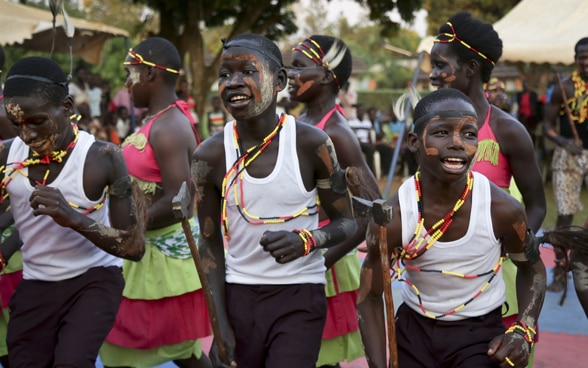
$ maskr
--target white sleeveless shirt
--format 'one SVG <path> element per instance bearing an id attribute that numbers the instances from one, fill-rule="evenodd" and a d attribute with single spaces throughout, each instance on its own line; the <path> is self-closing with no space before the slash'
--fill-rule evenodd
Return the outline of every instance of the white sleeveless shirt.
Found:
<path id="1" fill-rule="evenodd" d="M 465 235 L 460 239 L 447 242 L 438 241 L 419 257 L 413 260 L 406 260 L 406 264 L 429 270 L 445 270 L 467 275 L 474 275 L 490 271 L 496 266 L 501 255 L 501 243 L 494 236 L 491 214 L 491 193 L 488 178 L 474 171 L 474 180 L 469 227 Z M 480 291 L 492 276 L 492 273 L 478 278 L 469 279 L 432 272 L 422 272 L 406 269 L 405 278 L 418 288 L 425 311 L 435 316 L 451 311 L 465 303 Z M 502 305 L 505 300 L 505 289 L 501 268 L 497 275 L 493 277 L 486 290 L 457 312 L 441 318 L 446 321 L 452 321 L 484 315 Z M 402 243 L 407 245 L 414 234 L 418 219 L 418 212 L 414 177 L 402 183 L 398 193 L 402 220 Z M 402 296 L 405 303 L 415 311 L 424 315 L 415 292 L 408 283 L 402 282 Z"/>
<path id="2" fill-rule="evenodd" d="M 285 264 L 280 264 L 258 243 L 264 232 L 284 230 L 291 231 L 295 228 L 313 230 L 318 228 L 318 213 L 311 216 L 301 216 L 284 223 L 272 224 L 250 224 L 240 214 L 235 202 L 233 188 L 230 189 L 226 200 L 229 232 L 230 236 L 228 243 L 229 247 L 226 259 L 226 281 L 232 283 L 262 285 L 275 285 L 308 283 L 317 284 L 326 284 L 324 259 L 320 251 L 314 251 L 308 255 Z M 239 196 L 239 204 L 244 203 L 248 213 L 255 216 L 268 217 L 293 215 L 305 207 L 310 208 L 313 213 L 317 197 L 316 188 L 307 192 L 302 180 L 296 147 L 296 123 L 294 118 L 288 115 L 286 121 L 279 134 L 279 148 L 276 165 L 270 174 L 263 178 L 253 178 L 245 171 L 242 185 L 244 198 Z M 224 130 L 225 163 L 227 172 L 238 159 L 233 138 L 234 121 L 225 125 Z"/>
<path id="3" fill-rule="evenodd" d="M 34 189 L 28 178 L 28 168 L 23 168 L 24 175 L 16 174 L 6 187 L 10 197 L 11 211 L 15 221 L 15 225 L 23 242 L 22 250 L 23 264 L 23 278 L 31 280 L 58 281 L 75 277 L 84 273 L 90 268 L 98 266 L 122 266 L 122 260 L 103 251 L 75 230 L 58 225 L 51 216 L 44 215 L 34 216 L 29 200 Z M 70 156 L 56 179 L 46 186 L 59 188 L 65 199 L 83 208 L 90 208 L 101 202 L 88 200 L 83 187 L 83 175 L 87 152 L 95 140 L 93 136 L 80 130 L 77 144 L 69 154 Z M 18 136 L 12 143 L 8 156 L 7 167 L 11 167 L 10 163 L 21 162 L 29 157 L 29 148 Z M 108 207 L 106 205 L 86 216 L 109 227 Z"/>

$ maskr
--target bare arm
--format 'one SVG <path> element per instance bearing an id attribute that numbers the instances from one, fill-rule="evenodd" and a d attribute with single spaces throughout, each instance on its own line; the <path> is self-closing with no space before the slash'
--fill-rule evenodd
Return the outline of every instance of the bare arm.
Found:
<path id="1" fill-rule="evenodd" d="M 327 136 L 314 127 L 306 127 L 320 133 L 318 145 L 316 137 L 310 137 L 311 134 L 305 134 L 307 147 L 297 150 L 301 161 L 301 169 L 304 168 L 303 179 L 316 186 L 321 205 L 330 220 L 329 224 L 319 229 L 308 229 L 312 235 L 315 248 L 328 248 L 336 245 L 355 234 L 357 226 L 351 210 L 351 203 L 348 196 L 343 172 L 339 166 L 333 145 Z M 305 255 L 305 245 L 297 233 L 292 231 L 266 231 L 260 241 L 260 245 L 275 258 L 278 263 L 287 263 Z"/>
<path id="2" fill-rule="evenodd" d="M 31 195 L 30 202 L 35 216 L 44 215 L 49 215 L 61 226 L 71 228 L 85 237 L 102 250 L 115 256 L 136 261 L 140 260 L 144 253 L 144 222 L 140 213 L 140 200 L 133 193 L 125 162 L 119 147 L 106 142 L 96 141 L 88 152 L 87 165 L 91 165 L 92 169 L 84 170 L 84 188 L 88 197 L 93 198 L 99 197 L 102 191 L 108 186 L 109 198 L 108 202 L 111 227 L 95 221 L 89 217 L 71 207 L 58 188 L 43 186 L 37 186 Z"/>
<path id="3" fill-rule="evenodd" d="M 360 197 L 371 201 L 377 199 L 381 198 L 381 196 L 377 182 L 371 171 L 367 165 L 356 137 L 352 131 L 347 127 L 346 122 L 328 125 L 329 129 L 326 131 L 333 143 L 339 161 L 342 169 L 346 169 L 346 183 L 351 195 Z M 340 259 L 357 246 L 364 241 L 368 224 L 368 219 L 356 217 L 357 229 L 353 236 L 350 237 L 341 243 L 328 249 L 324 254 L 326 267 L 329 268 Z"/>
<path id="4" fill-rule="evenodd" d="M 360 331 L 369 367 L 387 367 L 386 351 L 387 351 L 383 294 L 383 272 L 380 259 L 381 255 L 379 247 L 379 227 L 374 221 L 370 221 L 366 237 L 368 252 L 362 264 L 360 279 L 360 286 L 357 304 Z M 393 218 L 387 229 L 388 257 L 392 255 L 391 250 L 401 245 L 400 215 L 397 197 L 393 196 L 388 202 L 393 208 Z"/>
<path id="5" fill-rule="evenodd" d="M 527 231 L 527 222 L 521 205 L 497 187 L 493 187 L 492 198 L 492 209 L 493 225 L 497 236 L 517 268 L 516 290 L 519 309 L 518 321 L 522 322 L 521 326 L 535 330 L 546 292 L 546 274 L 545 267 L 540 257 L 537 241 L 532 233 Z M 493 339 L 489 346 L 489 354 L 495 362 L 503 362 L 506 356 L 517 365 L 523 366 L 527 364 L 530 346 L 521 333 L 524 329 L 519 328 L 516 332 L 506 333 Z"/>
<path id="6" fill-rule="evenodd" d="M 192 176 L 196 189 L 198 218 L 200 229 L 198 240 L 199 252 L 207 279 L 209 283 L 213 296 L 218 323 L 229 360 L 234 361 L 235 338 L 227 314 L 225 295 L 225 276 L 226 272 L 223 236 L 221 232 L 221 186 L 225 171 L 224 161 L 223 134 L 219 134 L 209 138 L 202 143 L 194 153 L 192 164 Z M 211 353 L 210 358 L 217 364 L 221 364 L 218 355 Z M 222 366 L 227 366 L 228 362 L 224 362 Z"/>
<path id="7" fill-rule="evenodd" d="M 498 123 L 499 128 L 495 129 L 496 135 L 500 143 L 501 149 L 507 158 L 513 176 L 518 188 L 521 192 L 529 227 L 536 233 L 540 229 L 546 214 L 546 200 L 544 191 L 543 182 L 536 158 L 535 151 L 531 138 L 523 125 L 498 109 L 494 108 L 493 112 L 500 114 L 501 119 Z"/>
<path id="8" fill-rule="evenodd" d="M 194 194 L 194 189 L 190 174 L 190 167 L 192 156 L 197 144 L 193 131 L 187 118 L 178 109 L 172 109 L 154 123 L 150 135 L 149 140 L 154 152 L 161 175 L 161 180 L 162 191 L 155 196 L 148 210 L 148 229 L 155 229 L 171 225 L 178 222 L 173 213 L 172 206 L 173 197 L 177 194 L 183 182 L 187 183 L 191 198 Z M 188 207 L 190 218 L 193 212 L 193 206 Z"/>

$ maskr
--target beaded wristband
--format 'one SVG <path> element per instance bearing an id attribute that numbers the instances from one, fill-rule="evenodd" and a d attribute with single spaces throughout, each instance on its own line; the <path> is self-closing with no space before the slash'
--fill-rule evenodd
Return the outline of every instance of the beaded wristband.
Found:
<path id="1" fill-rule="evenodd" d="M 529 327 L 522 321 L 515 321 L 505 332 L 505 334 L 511 333 L 515 333 L 521 335 L 529 344 L 529 353 L 534 345 L 534 338 L 537 332 L 533 328 Z"/>
<path id="2" fill-rule="evenodd" d="M 316 239 L 315 241 L 314 237 L 310 231 L 305 229 L 294 229 L 293 232 L 297 233 L 303 242 L 304 250 L 303 256 L 310 254 L 313 250 L 317 248 Z"/>

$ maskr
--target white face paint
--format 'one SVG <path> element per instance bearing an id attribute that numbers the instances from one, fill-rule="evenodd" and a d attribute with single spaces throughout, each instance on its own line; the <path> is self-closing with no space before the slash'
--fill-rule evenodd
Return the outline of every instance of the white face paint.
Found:
<path id="1" fill-rule="evenodd" d="M 256 105 L 254 109 L 254 114 L 255 116 L 260 114 L 267 109 L 273 100 L 274 88 L 274 77 L 270 71 L 270 66 L 266 63 L 259 63 L 259 68 L 262 80 L 260 92 L 260 101 Z"/>
<path id="2" fill-rule="evenodd" d="M 131 68 L 129 72 L 129 78 L 131 82 L 131 86 L 133 86 L 139 83 L 140 81 L 140 71 L 137 69 L 139 68 Z"/>

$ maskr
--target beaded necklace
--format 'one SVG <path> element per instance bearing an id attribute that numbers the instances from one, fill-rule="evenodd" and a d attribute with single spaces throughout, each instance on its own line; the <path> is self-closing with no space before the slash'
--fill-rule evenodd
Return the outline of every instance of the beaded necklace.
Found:
<path id="1" fill-rule="evenodd" d="M 574 87 L 574 97 L 568 100 L 568 102 L 572 111 L 572 119 L 575 121 L 573 122 L 582 123 L 587 120 L 588 116 L 588 90 L 587 86 L 586 81 L 583 80 L 578 71 L 574 71 L 572 74 L 572 80 Z"/>
<path id="2" fill-rule="evenodd" d="M 455 215 L 463 205 L 471 193 L 473 186 L 473 175 L 470 170 L 467 178 L 466 187 L 456 202 L 453 208 L 448 214 L 438 221 L 422 236 L 421 234 L 424 229 L 424 209 L 421 186 L 419 177 L 421 173 L 417 172 L 414 177 L 417 198 L 418 212 L 418 223 L 411 241 L 404 247 L 400 256 L 401 258 L 410 260 L 415 259 L 421 255 L 427 250 L 432 247 L 435 242 L 442 236 L 453 221 Z"/>
<path id="3" fill-rule="evenodd" d="M 282 114 L 275 128 L 263 139 L 261 143 L 251 147 L 241 154 L 244 150 L 239 135 L 236 120 L 233 124 L 233 139 L 236 150 L 237 160 L 226 173 L 223 179 L 222 186 L 221 209 L 222 212 L 221 217 L 225 238 L 229 238 L 228 214 L 227 209 L 227 198 L 232 187 L 236 208 L 243 219 L 247 222 L 254 225 L 284 223 L 300 216 L 309 216 L 317 213 L 317 211 L 310 213 L 310 208 L 306 207 L 292 215 L 264 217 L 250 214 L 246 208 L 244 200 L 243 183 L 245 168 L 251 164 L 269 145 L 279 133 L 285 124 L 286 120 L 286 114 Z M 316 209 L 316 205 L 311 207 Z"/>
<path id="4" fill-rule="evenodd" d="M 408 284 L 415 293 L 418 299 L 420 308 L 423 314 L 428 317 L 434 319 L 441 318 L 456 313 L 470 303 L 485 291 L 498 273 L 502 265 L 504 257 L 500 257 L 497 263 L 491 270 L 477 274 L 464 274 L 446 270 L 425 269 L 407 264 L 405 260 L 413 260 L 419 257 L 426 251 L 431 248 L 436 241 L 440 239 L 452 222 L 456 214 L 463 205 L 472 192 L 473 186 L 473 174 L 469 172 L 465 188 L 452 209 L 449 213 L 437 222 L 423 235 L 424 225 L 424 209 L 422 195 L 422 191 L 419 178 L 419 171 L 414 176 L 418 208 L 418 222 L 414 234 L 409 242 L 395 258 L 394 262 L 391 262 L 392 273 L 392 277 L 400 281 Z M 420 272 L 437 273 L 467 279 L 472 279 L 489 276 L 487 282 L 483 285 L 481 289 L 465 302 L 447 312 L 437 315 L 433 315 L 426 310 L 422 301 L 419 289 L 411 282 L 400 277 L 406 270 L 410 270 Z"/>
<path id="5" fill-rule="evenodd" d="M 52 162 L 62 163 L 64 159 L 73 149 L 76 145 L 79 137 L 77 124 L 73 121 L 79 120 L 78 116 L 74 115 L 71 117 L 74 134 L 74 138 L 64 150 L 54 151 L 47 155 L 41 157 L 38 153 L 33 151 L 33 155 L 21 162 L 6 163 L 6 166 L 0 166 L 0 173 L 5 174 L 0 182 L 0 204 L 9 197 L 6 191 L 7 186 L 17 174 L 29 177 L 28 173 L 24 169 L 31 166 L 38 165 L 48 165 Z M 84 208 L 72 202 L 68 201 L 69 206 L 82 211 L 85 216 L 101 208 L 104 204 L 106 200 L 106 195 L 103 195 L 101 201 L 92 207 Z M 43 177 L 42 181 L 35 180 L 35 184 L 44 186 L 50 173 L 48 168 Z"/>

